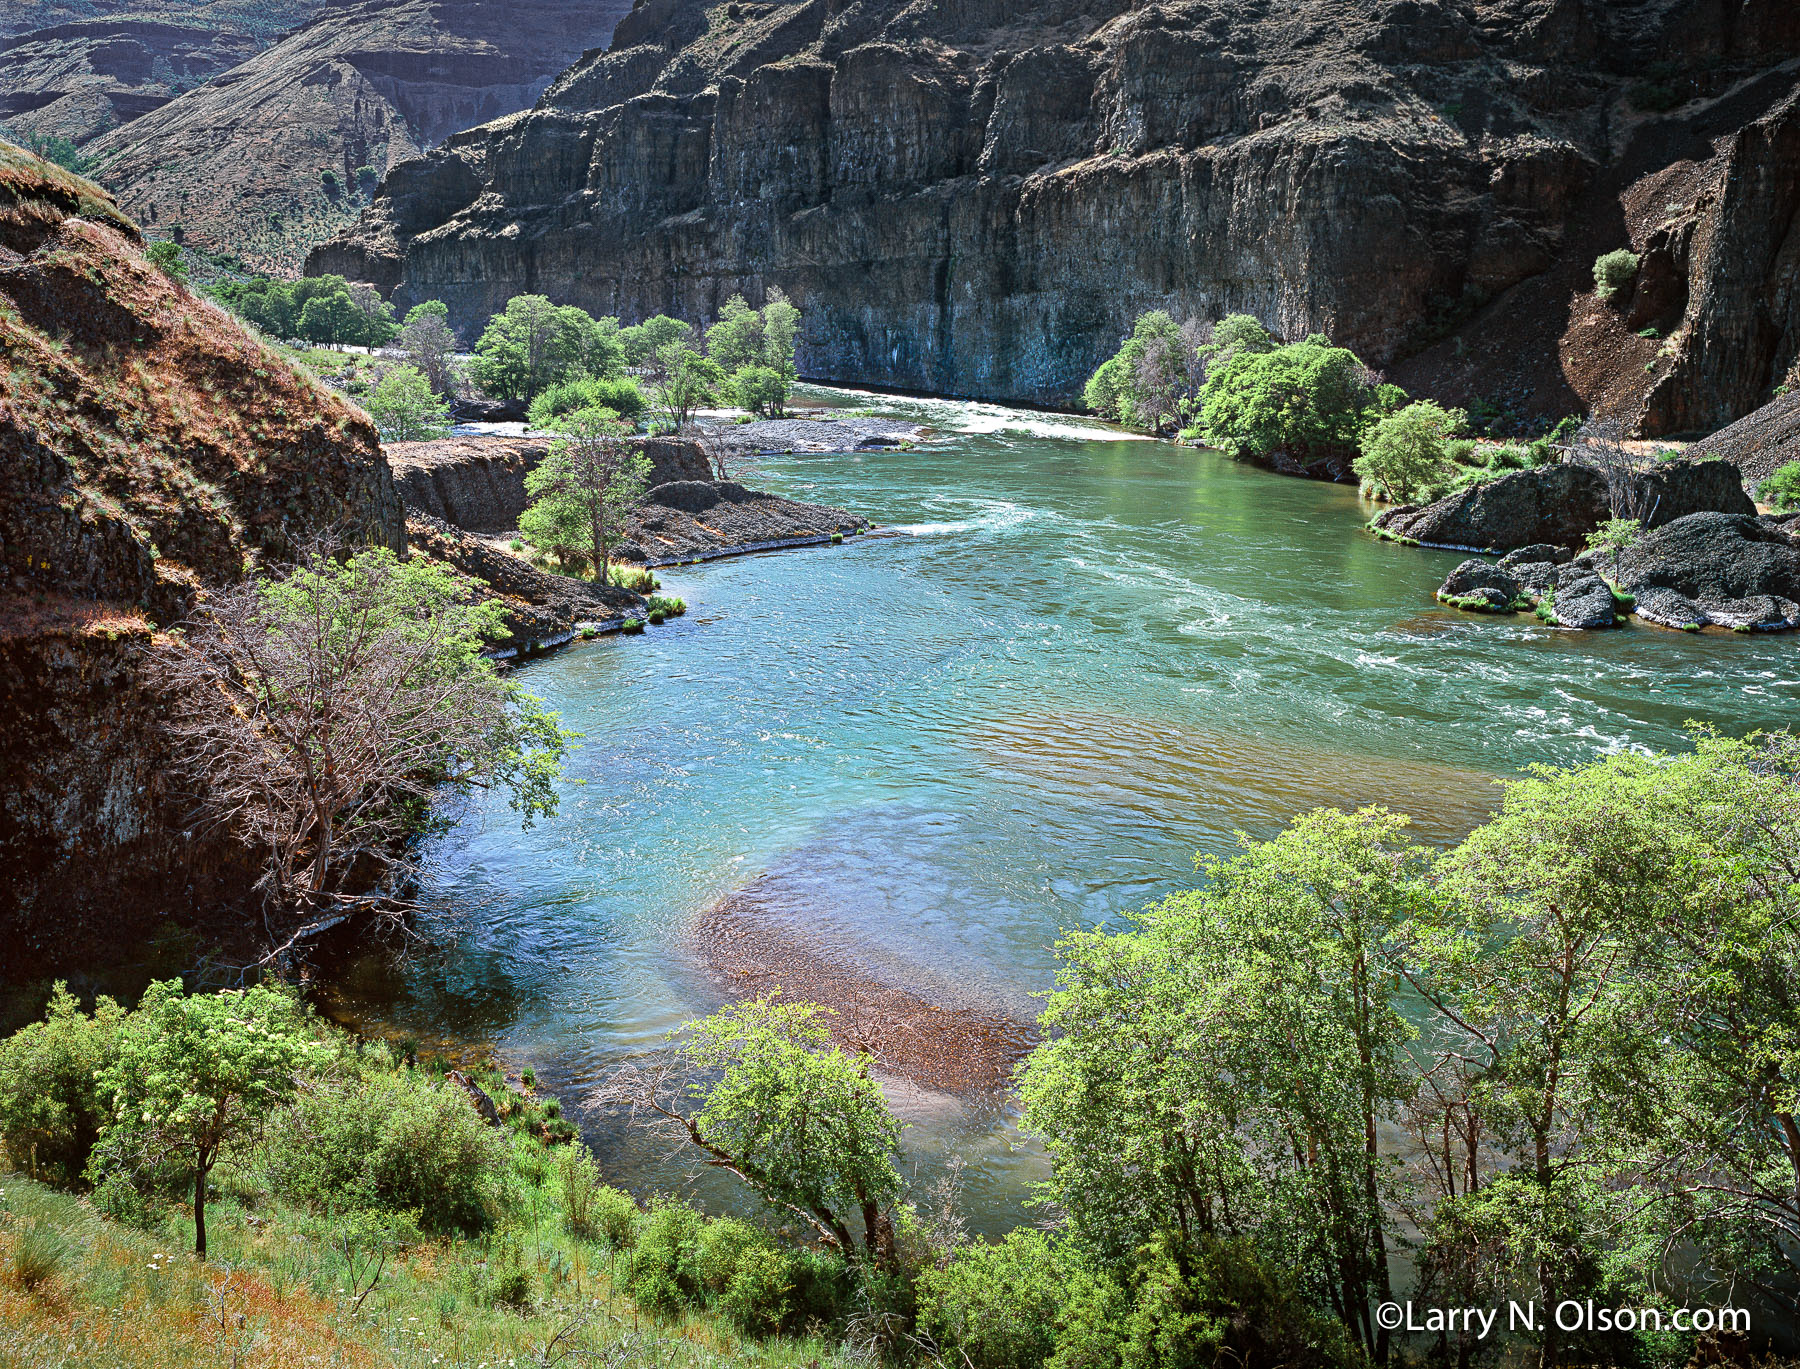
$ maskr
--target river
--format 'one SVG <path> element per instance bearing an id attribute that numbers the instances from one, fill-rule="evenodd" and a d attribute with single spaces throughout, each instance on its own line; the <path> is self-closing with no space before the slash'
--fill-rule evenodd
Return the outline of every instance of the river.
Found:
<path id="1" fill-rule="evenodd" d="M 394 967 L 370 956 L 333 965 L 325 996 L 341 1015 L 428 1042 L 489 1045 L 574 1103 L 606 1068 L 723 1001 L 688 944 L 691 927 L 724 898 L 747 890 L 789 926 L 934 1001 L 1029 1019 L 1053 975 L 1056 930 L 1106 919 L 1192 882 L 1194 853 L 1226 851 L 1238 829 L 1263 837 L 1311 805 L 1383 802 L 1412 814 L 1424 838 L 1446 842 L 1480 819 L 1500 778 L 1532 762 L 1577 763 L 1629 747 L 1677 747 L 1689 718 L 1736 730 L 1793 723 L 1800 691 L 1793 638 L 1550 630 L 1527 615 L 1481 619 L 1436 607 L 1431 591 L 1460 556 L 1380 542 L 1359 529 L 1371 511 L 1353 489 L 1288 478 L 1072 418 L 976 404 L 806 389 L 801 400 L 913 419 L 938 434 L 911 452 L 763 457 L 747 483 L 866 514 L 880 530 L 836 545 L 662 571 L 690 613 L 642 636 L 582 643 L 523 667 L 521 679 L 579 730 L 558 815 L 523 834 L 503 801 L 477 802 L 432 850 L 428 932 L 446 947 Z M 924 1181 L 960 1155 L 973 1226 L 992 1231 L 1017 1223 L 1042 1162 L 1004 1107 L 893 1083 L 911 1169 Z M 614 1124 L 590 1118 L 586 1129 L 614 1180 L 640 1192 L 679 1183 L 686 1171 Z M 711 1203 L 734 1200 L 723 1180 L 707 1178 L 696 1191 Z"/>

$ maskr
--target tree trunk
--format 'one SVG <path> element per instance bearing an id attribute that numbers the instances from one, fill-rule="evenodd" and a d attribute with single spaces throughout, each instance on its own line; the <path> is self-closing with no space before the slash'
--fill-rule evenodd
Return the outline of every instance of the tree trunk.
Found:
<path id="1" fill-rule="evenodd" d="M 206 1162 L 206 1151 L 198 1152 L 196 1163 L 194 1196 L 195 1252 L 197 1258 L 204 1259 L 207 1253 L 205 1218 L 205 1193 L 207 1172 L 209 1167 Z"/>

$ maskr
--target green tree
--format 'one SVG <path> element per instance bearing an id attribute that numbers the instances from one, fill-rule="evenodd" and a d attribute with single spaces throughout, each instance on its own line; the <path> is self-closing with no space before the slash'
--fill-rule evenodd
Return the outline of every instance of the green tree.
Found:
<path id="1" fill-rule="evenodd" d="M 624 328 L 620 332 L 619 337 L 628 365 L 635 367 L 655 367 L 657 355 L 665 348 L 674 345 L 692 347 L 695 336 L 693 327 L 684 321 L 665 315 L 656 315 L 636 325 Z"/>
<path id="2" fill-rule="evenodd" d="M 752 309 L 740 293 L 729 298 L 721 310 L 719 320 L 706 331 L 707 354 L 727 372 L 762 363 L 764 344 L 764 321 L 760 311 Z"/>
<path id="3" fill-rule="evenodd" d="M 1208 371 L 1239 354 L 1260 354 L 1273 350 L 1278 344 L 1273 335 L 1254 316 L 1246 314 L 1230 314 L 1221 319 L 1214 325 L 1206 342 L 1200 349 Z"/>
<path id="4" fill-rule="evenodd" d="M 1332 347 L 1324 338 L 1311 338 L 1261 353 L 1240 351 L 1209 371 L 1201 396 L 1202 440 L 1240 459 L 1264 460 L 1281 450 L 1307 459 L 1353 451 L 1368 419 L 1398 406 L 1406 397 L 1393 386 L 1383 386 L 1350 350 Z"/>
<path id="5" fill-rule="evenodd" d="M 1616 570 L 1620 557 L 1642 537 L 1644 529 L 1636 518 L 1613 518 L 1603 522 L 1587 539 L 1587 548 L 1607 556 Z"/>
<path id="6" fill-rule="evenodd" d="M 526 491 L 533 501 L 520 518 L 520 529 L 535 544 L 565 557 L 586 556 L 601 584 L 608 583 L 609 548 L 620 538 L 644 495 L 651 462 L 631 440 L 631 429 L 609 408 L 583 408 L 556 420 L 557 435 L 542 462 L 526 476 Z"/>
<path id="7" fill-rule="evenodd" d="M 656 357 L 658 378 L 653 391 L 653 405 L 677 434 L 689 426 L 694 411 L 717 400 L 717 393 L 726 376 L 715 361 L 685 346 L 673 344 L 660 349 Z"/>
<path id="8" fill-rule="evenodd" d="M 101 996 L 92 1015 L 84 1014 L 64 982 L 55 983 L 44 1021 L 32 1023 L 0 1043 L 0 1137 L 13 1167 L 65 1187 L 79 1182 L 108 1112 L 96 1078 L 112 1055 L 123 1012 L 113 1000 Z"/>
<path id="9" fill-rule="evenodd" d="M 730 378 L 728 385 L 728 395 L 737 406 L 766 418 L 778 418 L 783 415 L 789 392 L 789 383 L 782 374 L 766 366 L 751 365 L 739 368 Z"/>
<path id="10" fill-rule="evenodd" d="M 1800 461 L 1789 461 L 1778 467 L 1760 486 L 1758 491 L 1759 497 L 1780 513 L 1800 509 Z"/>
<path id="11" fill-rule="evenodd" d="M 385 441 L 394 442 L 427 440 L 448 436 L 451 427 L 448 406 L 434 391 L 425 374 L 415 366 L 401 365 L 387 370 L 363 405 Z"/>
<path id="12" fill-rule="evenodd" d="M 617 319 L 596 320 L 578 307 L 554 305 L 545 295 L 519 295 L 509 300 L 504 310 L 491 318 L 475 347 L 471 373 L 485 391 L 496 397 L 529 401 L 547 387 L 579 371 L 598 376 L 619 374 L 626 354 L 618 336 Z"/>
<path id="13" fill-rule="evenodd" d="M 186 281 L 189 273 L 180 246 L 169 239 L 151 242 L 146 253 L 148 259 L 166 276 L 175 281 Z"/>
<path id="14" fill-rule="evenodd" d="M 320 345 L 337 346 L 354 343 L 362 336 L 363 316 L 346 291 L 316 295 L 305 301 L 296 318 L 296 332 L 301 339 Z"/>
<path id="15" fill-rule="evenodd" d="M 118 1031 L 113 1058 L 100 1077 L 111 1104 L 111 1129 L 127 1131 L 145 1152 L 175 1155 L 192 1175 L 196 1256 L 206 1256 L 206 1180 L 218 1160 L 255 1136 L 264 1120 L 294 1092 L 296 1071 L 317 1054 L 295 1000 L 289 994 L 262 986 L 213 994 L 186 995 L 179 980 L 155 981 Z"/>
<path id="16" fill-rule="evenodd" d="M 1461 432 L 1467 417 L 1461 410 L 1446 409 L 1432 401 L 1416 401 L 1375 421 L 1362 438 L 1361 453 L 1353 464 L 1365 495 L 1405 503 L 1442 478 L 1447 464 L 1446 441 Z"/>
<path id="17" fill-rule="evenodd" d="M 762 999 L 729 1007 L 691 1026 L 678 1050 L 653 1068 L 629 1067 L 619 1070 L 599 1093 L 600 1101 L 654 1114 L 706 1156 L 705 1163 L 736 1175 L 769 1202 L 798 1216 L 835 1250 L 888 1267 L 895 1258 L 893 1207 L 902 1190 L 897 1161 L 901 1126 L 871 1075 L 868 1056 L 850 1056 L 833 1045 L 819 1006 Z"/>
<path id="18" fill-rule="evenodd" d="M 1210 884 L 1133 914 L 1125 932 L 1072 932 L 1060 940 L 1058 986 L 1041 1019 L 1049 1040 L 1028 1059 L 1020 1077 L 1027 1127 L 1043 1137 L 1052 1161 L 1051 1194 L 1083 1241 L 1117 1261 L 1159 1236 L 1250 1238 L 1380 1359 L 1388 1338 L 1371 1324 L 1371 1300 L 1387 1296 L 1387 1201 L 1393 1170 L 1376 1145 L 1379 1128 L 1409 1091 L 1402 1048 L 1408 1031 L 1394 1003 L 1385 939 L 1424 899 L 1424 854 L 1402 840 L 1403 818 L 1373 808 L 1352 815 L 1320 809 L 1271 842 L 1251 844 L 1234 860 L 1203 862 Z"/>

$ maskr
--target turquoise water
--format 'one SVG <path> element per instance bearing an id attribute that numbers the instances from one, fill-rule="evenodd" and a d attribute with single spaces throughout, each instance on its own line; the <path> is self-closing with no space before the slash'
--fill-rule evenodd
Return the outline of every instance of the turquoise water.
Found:
<path id="1" fill-rule="evenodd" d="M 455 943 L 398 971 L 341 966 L 334 994 L 345 1013 L 424 1036 L 491 1042 L 509 1062 L 531 1065 L 572 1104 L 605 1068 L 721 1001 L 685 941 L 697 917 L 743 889 L 788 926 L 945 1006 L 967 1004 L 1029 1017 L 1051 978 L 1057 928 L 1106 918 L 1191 882 L 1194 853 L 1224 850 L 1236 828 L 1266 836 L 1299 809 L 1380 801 L 1412 813 L 1426 838 L 1447 841 L 1479 820 L 1499 777 L 1533 761 L 1578 762 L 1624 748 L 1677 746 L 1688 718 L 1739 730 L 1793 722 L 1800 697 L 1793 638 L 1549 630 L 1528 617 L 1475 618 L 1435 607 L 1430 593 L 1458 556 L 1380 543 L 1359 530 L 1370 510 L 1351 489 L 1286 478 L 1074 419 L 970 404 L 812 391 L 804 399 L 913 418 L 938 432 L 914 452 L 764 458 L 748 483 L 867 514 L 882 530 L 839 546 L 748 557 L 661 573 L 691 612 L 643 636 L 584 643 L 524 667 L 523 679 L 580 732 L 559 816 L 522 834 L 502 802 L 477 804 L 433 851 L 430 929 Z M 920 1176 L 960 1153 L 977 1226 L 1009 1226 L 1040 1161 L 1001 1108 L 894 1086 Z M 589 1128 L 607 1167 L 638 1190 L 677 1183 L 685 1171 L 597 1120 Z"/>

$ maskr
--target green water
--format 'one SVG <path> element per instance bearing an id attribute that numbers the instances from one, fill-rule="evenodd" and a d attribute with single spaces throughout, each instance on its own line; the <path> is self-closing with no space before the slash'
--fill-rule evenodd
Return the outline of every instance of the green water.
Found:
<path id="1" fill-rule="evenodd" d="M 1407 810 L 1434 841 L 1464 832 L 1492 800 L 1492 780 L 1532 761 L 1579 762 L 1627 747 L 1677 746 L 1688 718 L 1739 730 L 1794 722 L 1800 691 L 1793 638 L 1683 635 L 1642 628 L 1586 635 L 1438 609 L 1430 593 L 1458 556 L 1380 543 L 1358 530 L 1370 511 L 1351 489 L 1270 475 L 1209 453 L 1132 439 L 1083 421 L 977 405 L 815 391 L 807 400 L 875 409 L 934 425 L 938 437 L 914 452 L 765 458 L 749 483 L 867 514 L 883 531 L 844 544 L 663 571 L 690 614 L 643 636 L 579 645 L 525 667 L 523 679 L 586 736 L 570 757 L 561 813 L 524 834 L 502 804 L 477 805 L 433 852 L 430 930 L 458 939 L 400 972 L 341 966 L 335 993 L 347 1012 L 425 1037 L 487 1041 L 575 1101 L 608 1065 L 721 1001 L 684 941 L 697 916 L 745 888 L 782 924 L 934 999 L 1028 1015 L 1054 972 L 1050 944 L 1059 927 L 1102 919 L 1190 882 L 1194 852 L 1225 849 L 1237 828 L 1262 836 L 1313 804 L 1383 802 Z M 967 1160 L 968 1201 L 980 1227 L 1010 1225 L 1040 1162 L 1001 1108 L 897 1087 L 911 1165 L 927 1177 L 953 1152 Z M 641 1191 L 684 1174 L 602 1120 L 588 1126 L 607 1168 Z"/>

